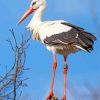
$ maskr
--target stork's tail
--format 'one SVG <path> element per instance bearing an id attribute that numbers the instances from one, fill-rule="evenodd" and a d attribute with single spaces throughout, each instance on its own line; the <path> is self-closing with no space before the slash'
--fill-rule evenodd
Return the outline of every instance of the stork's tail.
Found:
<path id="1" fill-rule="evenodd" d="M 79 45 L 85 50 L 89 52 L 93 50 L 93 45 L 95 40 L 96 41 L 97 40 L 95 36 L 90 33 L 83 31 L 83 32 L 79 34 L 78 39 L 78 40 L 80 44 Z"/>

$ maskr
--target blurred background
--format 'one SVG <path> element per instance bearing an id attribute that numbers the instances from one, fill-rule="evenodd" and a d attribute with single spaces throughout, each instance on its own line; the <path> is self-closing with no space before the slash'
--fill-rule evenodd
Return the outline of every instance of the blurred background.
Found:
<path id="1" fill-rule="evenodd" d="M 47 0 L 47 7 L 45 11 L 43 16 L 43 20 L 60 20 L 62 19 L 74 24 L 83 28 L 87 31 L 92 33 L 93 34 L 97 37 L 97 40 L 94 45 L 94 50 L 90 53 L 86 53 L 81 51 L 75 54 L 70 55 L 68 58 L 69 72 L 68 70 L 67 84 L 68 86 L 67 91 L 68 95 L 67 96 L 68 100 L 100 100 L 100 91 L 99 93 L 100 87 L 100 0 L 51 0 Z M 27 57 L 26 66 L 31 69 L 29 70 L 24 72 L 22 77 L 26 77 L 30 78 L 25 82 L 27 83 L 27 87 L 22 88 L 22 94 L 20 98 L 20 100 L 45 100 L 45 97 L 48 95 L 50 87 L 51 80 L 52 66 L 52 53 L 50 52 L 40 43 L 31 39 L 30 42 L 30 46 L 27 50 Z M 13 54 L 11 50 L 11 49 L 6 41 L 10 36 L 11 38 L 11 34 L 8 30 L 13 28 L 18 41 L 20 41 L 21 37 L 21 35 L 25 33 L 26 33 L 28 37 L 31 33 L 30 32 L 26 30 L 26 26 L 29 22 L 32 16 L 32 15 L 24 21 L 21 25 L 17 26 L 17 23 L 24 13 L 29 7 L 31 0 L 8 0 L 10 1 L 4 0 L 0 0 L 0 75 L 5 74 L 5 66 L 8 66 L 8 70 L 13 63 L 14 59 L 14 58 Z M 58 66 L 57 69 L 55 80 L 55 85 L 54 92 L 55 90 L 55 95 L 61 98 L 63 94 L 63 57 L 59 55 L 57 55 Z"/>

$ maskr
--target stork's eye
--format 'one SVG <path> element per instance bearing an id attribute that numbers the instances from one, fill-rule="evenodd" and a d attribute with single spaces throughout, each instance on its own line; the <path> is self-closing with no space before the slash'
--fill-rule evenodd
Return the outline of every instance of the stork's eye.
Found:
<path id="1" fill-rule="evenodd" d="M 32 6 L 36 4 L 36 2 L 34 2 L 33 1 Z"/>

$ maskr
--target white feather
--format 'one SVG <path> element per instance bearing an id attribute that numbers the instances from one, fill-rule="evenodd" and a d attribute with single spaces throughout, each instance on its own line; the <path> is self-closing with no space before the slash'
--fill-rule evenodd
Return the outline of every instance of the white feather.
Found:
<path id="1" fill-rule="evenodd" d="M 87 52 L 85 49 L 80 46 L 76 45 L 73 45 L 76 47 L 86 52 Z"/>
<path id="2" fill-rule="evenodd" d="M 32 33 L 33 39 L 34 39 L 38 40 L 44 44 L 44 39 L 47 37 L 49 37 L 56 34 L 61 34 L 61 33 L 70 31 L 72 28 L 71 26 L 68 26 L 60 23 L 67 23 L 66 21 L 60 20 L 52 21 L 48 21 L 42 22 L 41 19 L 42 21 L 42 16 L 43 12 L 46 7 L 46 2 L 47 1 L 43 0 L 41 4 L 40 1 L 40 0 L 37 2 L 37 4 L 38 6 L 40 3 L 40 7 L 39 5 L 37 11 L 36 9 L 34 15 L 32 19 L 28 25 L 27 27 Z M 74 46 L 68 45 L 66 44 L 68 43 L 63 43 L 63 42 L 59 40 L 57 41 L 67 45 L 66 48 L 63 48 L 63 46 L 54 46 L 46 45 L 47 49 L 50 50 L 54 51 L 55 52 L 57 51 L 59 53 L 65 55 L 76 52 L 80 49 L 84 50 L 85 51 L 82 47 L 75 45 L 75 49 Z M 38 0 L 33 0 L 33 2 L 36 1 Z M 78 35 L 75 37 L 78 38 Z M 31 5 L 32 7 L 32 2 Z"/>
<path id="3" fill-rule="evenodd" d="M 46 37 L 49 37 L 55 34 L 60 34 L 61 33 L 70 31 L 72 28 L 70 26 L 66 26 L 60 23 L 65 21 L 61 20 L 59 21 L 49 21 L 42 23 L 39 27 L 39 34 L 42 42 Z"/>

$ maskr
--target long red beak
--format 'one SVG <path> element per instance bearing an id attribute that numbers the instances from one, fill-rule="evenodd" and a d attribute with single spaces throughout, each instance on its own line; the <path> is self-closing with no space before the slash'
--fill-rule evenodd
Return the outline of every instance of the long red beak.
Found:
<path id="1" fill-rule="evenodd" d="M 34 11 L 33 7 L 30 7 L 28 11 L 26 11 L 26 12 L 20 20 L 17 25 L 18 25 L 24 21 L 31 13 L 32 15 L 33 10 Z"/>

